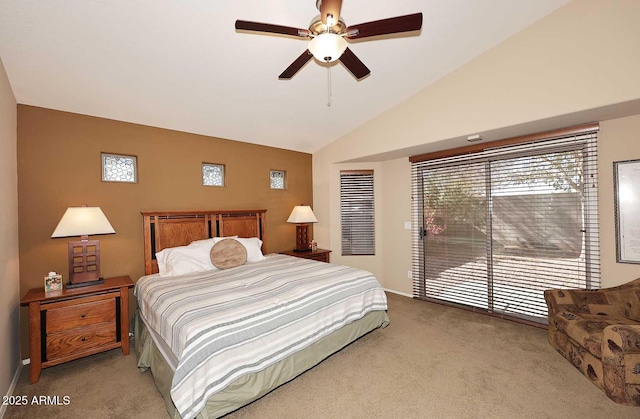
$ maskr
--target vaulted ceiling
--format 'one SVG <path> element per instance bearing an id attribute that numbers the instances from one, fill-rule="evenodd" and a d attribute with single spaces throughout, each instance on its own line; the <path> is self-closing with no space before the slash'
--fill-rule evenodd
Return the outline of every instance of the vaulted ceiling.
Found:
<path id="1" fill-rule="evenodd" d="M 423 12 L 423 30 L 399 36 L 385 36 L 350 42 L 349 48 L 372 70 L 370 76 L 358 82 L 338 61 L 329 67 L 312 59 L 292 80 L 279 80 L 278 75 L 307 48 L 307 41 L 290 37 L 235 31 L 234 22 L 239 19 L 306 28 L 318 13 L 314 0 L 194 0 L 180 1 L 158 0 L 3 0 L 0 4 L 0 54 L 18 103 L 312 153 L 402 101 L 563 5 L 569 0 L 344 0 L 341 15 L 348 25 L 418 12 Z"/>

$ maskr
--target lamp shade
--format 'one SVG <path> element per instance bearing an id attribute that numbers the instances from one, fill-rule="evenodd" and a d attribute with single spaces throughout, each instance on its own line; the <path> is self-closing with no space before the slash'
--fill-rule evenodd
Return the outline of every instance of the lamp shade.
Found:
<path id="1" fill-rule="evenodd" d="M 299 205 L 301 206 L 295 206 L 287 221 L 289 223 L 314 223 L 318 221 L 312 210 L 310 206 Z"/>
<path id="2" fill-rule="evenodd" d="M 113 234 L 115 231 L 102 211 L 99 207 L 69 207 L 60 220 L 51 237 L 54 238 L 62 237 L 83 236 L 102 234 Z"/>
<path id="3" fill-rule="evenodd" d="M 341 57 L 347 47 L 347 44 L 345 40 L 342 36 L 332 33 L 323 33 L 313 38 L 309 43 L 308 49 L 316 59 L 322 62 L 331 62 L 335 61 Z"/>

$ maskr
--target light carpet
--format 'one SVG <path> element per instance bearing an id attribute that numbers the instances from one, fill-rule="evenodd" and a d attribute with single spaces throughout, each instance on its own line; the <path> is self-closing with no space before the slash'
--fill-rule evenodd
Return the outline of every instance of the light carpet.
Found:
<path id="1" fill-rule="evenodd" d="M 228 419 L 313 418 L 603 418 L 640 418 L 640 408 L 619 405 L 611 401 L 551 347 L 545 330 L 388 293 L 390 325 L 385 329 L 375 330 L 332 356 L 314 368 L 255 402 L 227 416 Z M 27 396 L 30 401 L 34 396 L 47 395 L 69 396 L 69 405 L 45 405 L 9 406 L 4 418 L 143 418 L 167 418 L 164 404 L 148 372 L 140 373 L 136 367 L 135 353 L 123 358 L 119 349 L 42 370 L 41 380 L 33 386 L 28 383 L 28 367 L 24 367 L 14 394 Z"/>

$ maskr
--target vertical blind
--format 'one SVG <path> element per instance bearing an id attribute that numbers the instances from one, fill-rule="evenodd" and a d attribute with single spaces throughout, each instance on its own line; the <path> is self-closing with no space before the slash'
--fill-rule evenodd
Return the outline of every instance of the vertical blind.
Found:
<path id="1" fill-rule="evenodd" d="M 374 178 L 373 170 L 364 170 L 360 171 L 340 171 L 340 194 L 342 255 L 375 255 L 375 247 Z"/>
<path id="2" fill-rule="evenodd" d="M 412 163 L 413 220 L 420 227 L 413 235 L 413 262 L 414 296 L 423 299 L 433 299 L 494 314 L 545 323 L 547 311 L 542 291 L 553 288 L 600 288 L 600 275 L 597 200 L 597 170 L 596 131 L 571 136 L 483 150 L 475 153 Z"/>

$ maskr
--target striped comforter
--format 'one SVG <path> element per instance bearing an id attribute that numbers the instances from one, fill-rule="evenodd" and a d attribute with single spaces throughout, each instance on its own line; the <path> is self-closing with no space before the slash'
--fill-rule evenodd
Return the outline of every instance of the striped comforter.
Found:
<path id="1" fill-rule="evenodd" d="M 171 390 L 173 402 L 183 418 L 193 417 L 203 408 L 208 397 L 223 389 L 234 380 L 246 374 L 259 371 L 312 344 L 332 332 L 372 311 L 387 309 L 386 297 L 379 283 L 371 273 L 354 268 L 281 255 L 269 255 L 266 260 L 223 271 L 218 270 L 167 278 L 154 275 L 142 277 L 136 284 L 135 293 L 141 313 L 147 323 L 162 337 L 178 359 Z"/>

